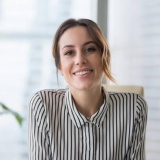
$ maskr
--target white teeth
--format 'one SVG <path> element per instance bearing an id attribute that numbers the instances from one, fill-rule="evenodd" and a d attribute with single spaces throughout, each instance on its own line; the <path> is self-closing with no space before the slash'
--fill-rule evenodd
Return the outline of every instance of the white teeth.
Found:
<path id="1" fill-rule="evenodd" d="M 76 72 L 75 75 L 79 76 L 84 75 L 90 72 L 92 72 L 88 70 L 86 71 Z"/>

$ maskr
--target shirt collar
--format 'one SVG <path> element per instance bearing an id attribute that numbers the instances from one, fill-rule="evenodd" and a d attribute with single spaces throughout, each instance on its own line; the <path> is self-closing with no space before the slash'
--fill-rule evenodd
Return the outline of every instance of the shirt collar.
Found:
<path id="1" fill-rule="evenodd" d="M 75 105 L 70 91 L 69 92 L 69 88 L 66 92 L 65 97 L 66 103 L 69 113 L 70 116 L 72 121 L 77 128 L 78 128 L 85 124 L 86 123 L 90 123 L 94 124 L 99 127 L 100 127 L 105 118 L 108 107 L 108 100 L 109 96 L 107 91 L 102 87 L 103 92 L 104 96 L 104 101 L 102 105 L 98 111 L 93 115 L 91 116 L 90 120 L 86 120 L 88 119 L 78 111 Z"/>

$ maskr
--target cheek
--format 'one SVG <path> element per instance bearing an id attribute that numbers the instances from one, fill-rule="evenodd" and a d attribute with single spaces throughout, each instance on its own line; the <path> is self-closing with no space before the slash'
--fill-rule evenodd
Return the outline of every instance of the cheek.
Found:
<path id="1" fill-rule="evenodd" d="M 70 72 L 71 68 L 71 63 L 69 61 L 62 59 L 60 62 L 60 63 L 61 64 L 59 68 L 60 72 L 64 75 L 69 73 L 67 72 Z"/>
<path id="2" fill-rule="evenodd" d="M 100 71 L 103 71 L 103 67 L 102 60 L 100 58 L 98 62 L 97 60 L 97 65 Z"/>
<path id="3" fill-rule="evenodd" d="M 91 61 L 98 66 L 100 69 L 102 66 L 102 60 L 100 56 L 96 56 L 98 57 L 93 57 L 95 58 Z"/>

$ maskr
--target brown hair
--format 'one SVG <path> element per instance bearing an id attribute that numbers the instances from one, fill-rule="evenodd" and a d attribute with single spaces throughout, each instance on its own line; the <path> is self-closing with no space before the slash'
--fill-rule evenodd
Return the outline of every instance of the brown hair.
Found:
<path id="1" fill-rule="evenodd" d="M 108 45 L 104 36 L 101 30 L 96 23 L 91 20 L 87 19 L 77 19 L 79 20 L 73 19 L 68 19 L 61 24 L 56 33 L 54 39 L 52 51 L 52 54 L 55 60 L 55 62 L 56 66 L 58 70 L 58 68 L 60 64 L 59 44 L 60 37 L 61 37 L 64 32 L 68 29 L 72 27 L 79 26 L 81 26 L 86 27 L 91 37 L 95 42 L 99 48 L 101 53 L 102 53 L 102 64 L 104 72 L 107 78 L 112 81 L 115 82 L 115 81 L 111 73 L 110 68 L 110 52 L 108 46 Z"/>

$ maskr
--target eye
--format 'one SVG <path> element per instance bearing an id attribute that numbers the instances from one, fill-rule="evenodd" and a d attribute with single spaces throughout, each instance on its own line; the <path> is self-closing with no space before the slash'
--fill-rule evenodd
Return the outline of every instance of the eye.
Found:
<path id="1" fill-rule="evenodd" d="M 89 53 L 87 52 L 92 52 L 96 51 L 96 48 L 94 47 L 89 47 L 85 49 L 85 52 Z"/>
<path id="2" fill-rule="evenodd" d="M 66 56 L 71 56 L 75 53 L 71 50 L 67 51 L 63 54 Z"/>

